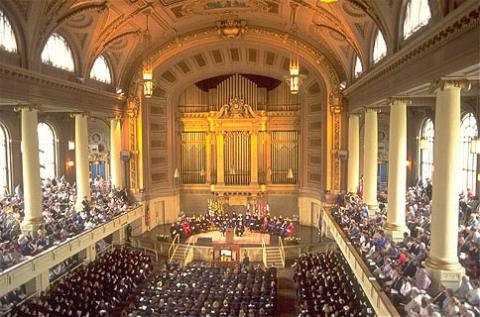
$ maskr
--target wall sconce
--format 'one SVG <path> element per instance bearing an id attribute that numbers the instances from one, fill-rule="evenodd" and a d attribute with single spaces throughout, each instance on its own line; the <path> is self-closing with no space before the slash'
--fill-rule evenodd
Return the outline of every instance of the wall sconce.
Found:
<path id="1" fill-rule="evenodd" d="M 411 162 L 410 160 L 406 160 L 406 167 L 409 168 L 410 168 L 412 163 Z"/>
<path id="2" fill-rule="evenodd" d="M 292 168 L 289 168 L 287 174 L 287 179 L 293 179 L 294 177 L 294 176 Z"/>
<path id="3" fill-rule="evenodd" d="M 68 150 L 75 150 L 75 142 L 73 141 L 68 141 Z"/>
<path id="4" fill-rule="evenodd" d="M 67 167 L 70 168 L 74 167 L 75 164 L 73 160 L 70 160 L 66 162 Z"/>
<path id="5" fill-rule="evenodd" d="M 175 168 L 174 173 L 174 178 L 176 179 L 180 178 L 180 174 L 178 168 Z"/>

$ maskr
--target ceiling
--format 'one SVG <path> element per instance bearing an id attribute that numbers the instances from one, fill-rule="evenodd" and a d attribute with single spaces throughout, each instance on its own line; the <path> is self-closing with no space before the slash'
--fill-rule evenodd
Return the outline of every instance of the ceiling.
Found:
<path id="1" fill-rule="evenodd" d="M 206 30 L 215 29 L 216 22 L 230 17 L 245 21 L 247 28 L 246 33 L 257 32 L 262 28 L 277 33 L 283 43 L 297 41 L 316 51 L 336 72 L 339 80 L 343 80 L 347 77 L 354 55 L 358 54 L 363 60 L 367 60 L 372 35 L 377 29 L 377 25 L 382 29 L 388 42 L 396 30 L 396 19 L 402 1 L 390 0 L 379 1 L 359 0 L 340 0 L 331 4 L 313 0 L 135 0 L 115 0 L 105 1 L 85 0 L 15 1 L 11 0 L 3 4 L 13 11 L 25 29 L 25 42 L 27 46 L 38 38 L 43 39 L 36 49 L 32 48 L 29 53 L 33 58 L 51 32 L 56 31 L 64 34 L 82 59 L 85 72 L 99 54 L 106 53 L 116 71 L 118 78 L 127 78 L 139 65 L 144 57 L 153 54 L 165 44 L 177 40 L 179 47 L 186 34 L 200 34 Z M 147 48 L 143 45 L 141 32 L 146 28 L 146 13 L 149 14 L 149 27 L 152 37 L 151 45 Z M 297 27 L 292 29 L 294 21 Z"/>
<path id="2" fill-rule="evenodd" d="M 14 26 L 22 36 L 21 46 L 26 52 L 25 61 L 37 60 L 44 44 L 52 32 L 58 32 L 67 38 L 73 49 L 79 66 L 79 77 L 87 78 L 91 66 L 98 55 L 105 53 L 112 67 L 117 87 L 128 87 L 138 75 L 144 60 L 149 56 L 153 58 L 155 67 L 165 69 L 179 63 L 178 57 L 194 50 L 208 56 L 216 49 L 227 51 L 233 46 L 241 48 L 263 45 L 265 52 L 274 52 L 282 58 L 297 50 L 301 62 L 308 65 L 313 72 L 318 67 L 317 75 L 334 86 L 350 78 L 353 61 L 356 55 L 360 56 L 364 65 L 368 65 L 374 36 L 378 30 L 382 30 L 389 49 L 395 47 L 403 0 L 338 0 L 332 3 L 326 3 L 321 0 L 54 0 L 32 1 L 7 0 L 0 3 L 0 8 L 4 9 L 15 22 Z M 220 36 L 218 23 L 229 19 L 239 21 L 245 27 L 238 39 L 225 39 Z M 434 17 L 449 9 L 444 0 L 430 0 Z M 147 24 L 147 15 L 151 39 L 150 45 L 146 46 L 143 34 Z M 464 0 L 456 0 L 459 4 Z"/>

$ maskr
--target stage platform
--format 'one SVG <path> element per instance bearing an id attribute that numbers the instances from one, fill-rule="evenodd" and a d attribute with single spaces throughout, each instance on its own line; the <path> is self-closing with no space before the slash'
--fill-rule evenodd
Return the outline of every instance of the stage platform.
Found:
<path id="1" fill-rule="evenodd" d="M 247 230 L 244 235 L 240 237 L 234 236 L 233 244 L 244 246 L 262 246 L 262 238 L 266 246 L 270 246 L 271 238 L 269 234 L 251 232 Z M 221 232 L 217 231 L 212 231 L 194 235 L 189 237 L 186 241 L 186 243 L 189 243 L 201 245 L 222 244 L 226 243 L 226 238 Z"/>

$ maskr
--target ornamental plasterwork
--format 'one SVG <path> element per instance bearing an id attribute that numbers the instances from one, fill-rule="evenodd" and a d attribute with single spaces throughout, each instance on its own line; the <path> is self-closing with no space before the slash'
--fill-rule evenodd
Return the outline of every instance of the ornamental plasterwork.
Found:
<path id="1" fill-rule="evenodd" d="M 251 106 L 245 103 L 244 100 L 238 97 L 233 97 L 229 103 L 222 106 L 218 113 L 218 117 L 223 118 L 255 118 L 256 115 Z"/>
<path id="2" fill-rule="evenodd" d="M 247 29 L 247 24 L 246 20 L 241 20 L 236 16 L 231 16 L 224 20 L 220 20 L 216 22 L 217 29 L 217 33 L 223 38 L 228 39 L 237 39 L 242 37 L 246 33 Z"/>
<path id="3" fill-rule="evenodd" d="M 151 58 L 155 61 L 160 59 L 169 52 L 178 48 L 178 42 L 188 43 L 190 44 L 195 41 L 204 41 L 213 36 L 218 36 L 217 30 L 214 28 L 206 28 L 204 29 L 188 33 L 171 40 L 161 46 L 151 54 Z M 316 64 L 323 66 L 324 70 L 326 70 L 328 76 L 328 80 L 332 83 L 333 86 L 338 85 L 340 81 L 336 71 L 331 64 L 325 57 L 323 53 L 310 45 L 302 41 L 297 39 L 297 47 L 306 51 L 315 60 Z M 247 38 L 251 36 L 260 35 L 269 38 L 285 39 L 285 33 L 273 29 L 256 26 L 250 26 L 249 31 L 246 35 Z M 293 50 L 293 43 L 288 43 L 291 41 L 285 41 L 286 43 L 291 45 L 290 49 Z"/>
<path id="4" fill-rule="evenodd" d="M 265 1 L 259 0 L 214 0 L 190 0 L 184 5 L 182 10 L 184 15 L 199 15 L 220 14 L 224 14 L 226 10 L 233 12 L 268 12 L 268 5 Z"/>
<path id="5" fill-rule="evenodd" d="M 432 86 L 432 90 L 434 90 L 438 89 L 443 90 L 451 88 L 459 88 L 463 90 L 464 91 L 469 91 L 471 87 L 471 85 L 470 81 L 464 78 L 450 78 L 446 77 L 448 78 L 443 78 L 433 81 Z"/>

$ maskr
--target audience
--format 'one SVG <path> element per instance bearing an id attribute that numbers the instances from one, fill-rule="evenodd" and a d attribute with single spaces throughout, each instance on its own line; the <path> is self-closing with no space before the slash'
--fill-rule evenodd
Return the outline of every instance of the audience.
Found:
<path id="1" fill-rule="evenodd" d="M 57 283 L 46 293 L 37 298 L 32 299 L 15 308 L 6 315 L 7 317 L 52 316 L 75 316 L 88 317 L 105 316 L 119 314 L 126 306 L 130 297 L 134 295 L 139 286 L 145 282 L 152 270 L 151 258 L 138 251 L 127 249 L 114 249 L 107 252 L 94 261 L 72 273 Z"/>
<path id="2" fill-rule="evenodd" d="M 102 181 L 91 187 L 91 201 L 84 200 L 82 211 L 76 212 L 74 207 L 76 200 L 75 186 L 70 184 L 62 178 L 60 179 L 44 180 L 42 188 L 42 197 L 44 225 L 40 226 L 35 234 L 22 233 L 20 226 L 24 216 L 24 205 L 20 190 L 16 190 L 16 195 L 0 197 L 0 272 L 5 269 L 24 260 L 28 256 L 34 255 L 54 245 L 107 221 L 120 214 L 125 212 L 132 206 L 129 201 L 125 190 L 117 189 L 109 190 Z"/>
<path id="3" fill-rule="evenodd" d="M 355 278 L 352 274 L 342 255 L 337 251 L 330 251 L 325 253 L 309 254 L 304 254 L 297 259 L 294 265 L 294 279 L 297 285 L 297 297 L 300 308 L 300 312 L 299 317 L 315 316 L 322 317 L 350 317 L 375 316 L 373 311 L 357 282 Z"/>
<path id="4" fill-rule="evenodd" d="M 343 204 L 332 209 L 332 215 L 364 259 L 377 279 L 386 291 L 390 293 L 392 300 L 399 310 L 403 310 L 410 316 L 469 316 L 473 314 L 480 314 L 474 296 L 470 299 L 467 294 L 472 292 L 473 284 L 478 285 L 480 261 L 479 252 L 480 242 L 478 238 L 479 227 L 478 218 L 478 200 L 472 195 L 460 195 L 459 204 L 459 256 L 461 263 L 465 266 L 467 275 L 475 281 L 465 280 L 459 293 L 455 294 L 450 290 L 445 290 L 432 298 L 430 294 L 431 280 L 423 264 L 427 257 L 430 248 L 431 216 L 431 185 L 430 181 L 425 188 L 420 181 L 415 187 L 408 190 L 406 198 L 406 222 L 410 233 L 405 233 L 403 241 L 395 243 L 386 237 L 383 230 L 386 219 L 386 210 L 385 205 L 380 205 L 380 211 L 373 216 L 368 217 L 368 209 L 358 196 L 348 195 L 340 200 Z"/>
<path id="5" fill-rule="evenodd" d="M 159 273 L 155 277 L 139 295 L 136 303 L 130 307 L 128 316 L 135 317 L 149 317 L 153 316 L 162 317 L 182 316 L 195 317 L 266 317 L 275 315 L 277 283 L 276 271 L 273 267 L 266 270 L 258 267 L 238 265 L 234 268 L 209 267 L 206 263 L 198 262 L 183 268 L 176 264 L 169 264 Z"/>

